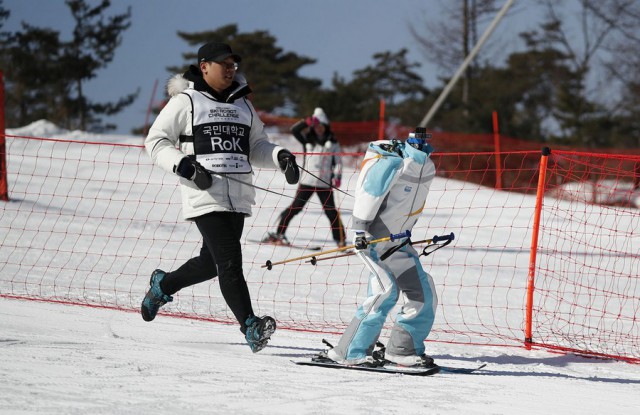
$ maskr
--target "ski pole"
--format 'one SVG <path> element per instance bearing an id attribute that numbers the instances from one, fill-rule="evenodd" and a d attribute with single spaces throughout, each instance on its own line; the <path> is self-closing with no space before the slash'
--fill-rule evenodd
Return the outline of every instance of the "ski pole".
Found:
<path id="1" fill-rule="evenodd" d="M 410 245 L 417 245 L 425 243 L 429 244 L 423 249 L 421 256 L 425 256 L 430 254 L 436 250 L 449 244 L 455 237 L 453 233 L 448 234 L 450 235 L 445 235 L 439 236 L 437 235 L 430 239 L 426 239 L 417 241 L 410 241 Z M 322 258 L 316 258 L 316 256 L 310 257 L 312 258 L 304 263 L 310 263 L 315 266 L 317 262 L 351 256 L 355 255 L 355 252 L 350 252 L 348 253 L 342 254 L 330 257 Z M 432 247 L 442 241 L 448 241 L 441 246 L 426 254 L 425 253 L 426 248 Z M 398 250 L 394 248 L 398 248 L 404 246 L 404 243 L 396 247 L 392 248 L 394 250 L 384 257 L 385 259 L 391 254 Z"/>
<path id="2" fill-rule="evenodd" d="M 396 246 L 392 247 L 380 256 L 380 260 L 383 261 L 387 259 L 391 255 L 408 244 L 414 245 L 422 243 L 426 243 L 428 244 L 423 251 L 423 255 L 426 256 L 425 251 L 428 247 L 439 244 L 438 243 L 445 240 L 449 241 L 442 245 L 445 246 L 452 242 L 454 236 L 453 232 L 449 235 L 445 235 L 441 236 L 435 235 L 433 238 L 419 241 L 412 241 L 408 239 L 402 243 Z M 434 251 L 440 248 L 441 247 L 434 249 Z"/>
<path id="3" fill-rule="evenodd" d="M 454 240 L 455 236 L 453 232 L 448 235 L 436 236 L 432 239 L 433 243 L 425 247 L 420 255 L 421 256 L 427 256 L 440 249 L 450 244 Z M 436 248 L 428 252 L 427 253 L 427 249 L 431 247 L 436 245 Z M 442 244 L 437 243 L 443 241 L 445 242 Z"/>
<path id="4" fill-rule="evenodd" d="M 413 245 L 423 243 L 434 244 L 438 243 L 442 241 L 449 241 L 449 243 L 454 240 L 455 236 L 453 232 L 452 232 L 448 235 L 442 235 L 440 236 L 436 235 L 432 238 L 419 241 L 412 241 L 411 244 Z"/>
<path id="5" fill-rule="evenodd" d="M 306 263 L 310 263 L 313 265 L 315 265 L 320 261 L 335 259 L 355 255 L 355 252 L 349 252 L 344 254 L 336 255 L 331 257 L 327 257 L 318 259 L 314 256 L 309 260 L 304 262 Z"/>
<path id="6" fill-rule="evenodd" d="M 325 255 L 337 252 L 340 252 L 355 248 L 354 244 L 343 247 L 329 250 L 314 254 L 297 257 L 275 262 L 268 260 L 266 262 L 261 268 L 266 268 L 270 271 L 274 265 L 278 265 L 286 263 L 318 256 Z M 391 234 L 390 236 L 377 239 L 367 242 L 370 244 L 388 241 L 393 241 L 411 236 L 410 230 L 407 230 L 398 234 Z"/>

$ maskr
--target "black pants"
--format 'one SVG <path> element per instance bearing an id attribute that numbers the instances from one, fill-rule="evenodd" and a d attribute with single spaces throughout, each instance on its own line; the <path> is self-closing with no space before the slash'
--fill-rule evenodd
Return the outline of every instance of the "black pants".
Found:
<path id="1" fill-rule="evenodd" d="M 318 188 L 310 186 L 299 185 L 293 202 L 280 216 L 280 220 L 277 230 L 277 234 L 284 235 L 290 222 L 294 216 L 301 212 L 303 208 L 314 193 L 317 193 L 319 199 L 322 204 L 323 210 L 330 222 L 333 239 L 338 243 L 344 243 L 345 239 L 345 234 L 342 222 L 334 201 L 333 192 L 331 188 Z"/>
<path id="2" fill-rule="evenodd" d="M 221 292 L 227 304 L 240 324 L 242 333 L 246 331 L 245 321 L 253 312 L 250 295 L 243 273 L 242 264 L 241 238 L 243 230 L 245 218 L 244 214 L 232 212 L 213 212 L 194 219 L 197 226 L 203 238 L 203 244 L 199 255 L 189 260 L 176 270 L 168 273 L 162 282 L 161 288 L 165 294 L 171 295 L 186 287 L 209 280 L 218 276 Z"/>

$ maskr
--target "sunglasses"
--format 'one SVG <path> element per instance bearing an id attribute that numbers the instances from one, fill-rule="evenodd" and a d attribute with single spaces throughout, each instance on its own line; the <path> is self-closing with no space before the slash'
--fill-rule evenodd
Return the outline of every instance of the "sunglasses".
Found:
<path id="1" fill-rule="evenodd" d="M 230 70 L 237 71 L 239 67 L 238 63 L 236 62 L 231 63 L 225 62 L 214 62 L 220 65 L 226 70 Z"/>

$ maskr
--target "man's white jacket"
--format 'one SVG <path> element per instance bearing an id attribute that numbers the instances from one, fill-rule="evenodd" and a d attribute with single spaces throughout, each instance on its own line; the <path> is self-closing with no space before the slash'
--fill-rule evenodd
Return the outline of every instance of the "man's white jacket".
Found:
<path id="1" fill-rule="evenodd" d="M 283 148 L 268 141 L 263 124 L 250 101 L 246 97 L 251 91 L 243 77 L 238 73 L 234 83 L 236 87 L 225 101 L 220 100 L 207 92 L 194 89 L 194 83 L 189 81 L 181 75 L 177 75 L 170 79 L 167 85 L 167 90 L 171 98 L 156 118 L 145 141 L 145 148 L 155 164 L 168 172 L 175 174 L 179 162 L 187 156 L 194 156 L 194 110 L 201 114 L 227 114 L 231 105 L 232 110 L 241 112 L 240 126 L 250 128 L 249 141 L 250 150 L 249 162 L 252 166 L 266 168 L 278 168 L 277 155 Z M 251 208 L 255 203 L 255 190 L 253 186 L 253 173 L 238 173 L 225 175 L 213 174 L 213 186 L 206 190 L 201 190 L 190 180 L 180 177 L 183 213 L 184 219 L 191 219 L 211 212 L 222 211 L 239 212 L 251 216 Z M 219 119 L 221 125 L 227 123 L 238 127 L 238 120 L 228 120 L 224 118 Z M 195 94 L 201 94 L 205 99 L 198 99 L 193 99 Z"/>

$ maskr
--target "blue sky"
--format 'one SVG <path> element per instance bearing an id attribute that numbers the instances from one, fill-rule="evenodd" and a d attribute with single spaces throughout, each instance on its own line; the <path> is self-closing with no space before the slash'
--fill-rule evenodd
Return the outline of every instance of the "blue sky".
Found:
<path id="1" fill-rule="evenodd" d="M 441 16 L 440 0 L 320 0 L 314 1 L 292 0 L 227 0 L 113 0 L 109 15 L 125 12 L 128 6 L 132 6 L 132 25 L 123 35 L 123 41 L 113 61 L 85 86 L 86 93 L 91 99 L 113 101 L 140 87 L 141 92 L 135 103 L 117 116 L 108 118 L 109 122 L 118 124 L 117 133 L 129 133 L 132 128 L 143 125 L 155 80 L 159 80 L 159 90 L 170 75 L 166 67 L 183 63 L 181 54 L 188 51 L 188 45 L 177 37 L 177 31 L 194 32 L 213 30 L 227 24 L 236 23 L 242 33 L 264 29 L 277 38 L 277 45 L 285 50 L 316 59 L 317 63 L 303 69 L 300 75 L 322 79 L 326 87 L 335 73 L 350 80 L 353 71 L 371 64 L 373 54 L 383 51 L 398 51 L 405 46 L 409 51 L 409 59 L 423 64 L 418 71 L 429 87 L 438 85 L 436 67 L 428 63 L 409 32 L 409 24 L 424 25 L 426 21 Z M 73 25 L 68 8 L 63 0 L 4 0 L 3 6 L 12 12 L 5 26 L 6 30 L 17 30 L 21 21 L 40 27 L 48 27 L 61 31 L 63 39 L 68 38 Z M 534 26 L 528 14 L 532 7 L 527 5 L 531 0 L 525 0 L 512 8 L 512 14 L 502 21 L 492 37 L 501 45 L 494 50 L 518 48 L 517 33 Z M 154 97 L 158 102 L 162 97 L 160 89 Z"/>

